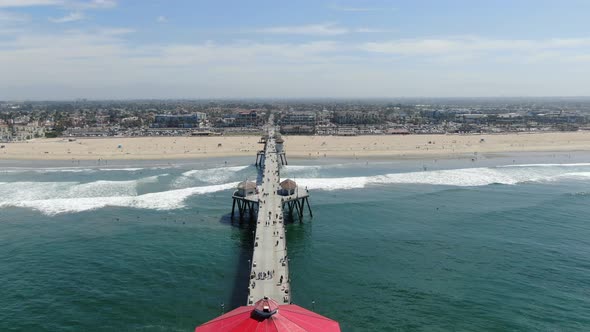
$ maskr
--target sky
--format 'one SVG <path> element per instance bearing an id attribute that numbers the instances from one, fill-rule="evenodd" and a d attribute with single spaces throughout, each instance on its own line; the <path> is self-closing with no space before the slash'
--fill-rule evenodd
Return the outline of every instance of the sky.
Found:
<path id="1" fill-rule="evenodd" d="M 590 0 L 344 0 L 338 1 L 300 0 L 0 0 L 0 100 L 26 100 L 176 98 L 318 98 L 479 97 L 548 96 L 590 96 Z"/>

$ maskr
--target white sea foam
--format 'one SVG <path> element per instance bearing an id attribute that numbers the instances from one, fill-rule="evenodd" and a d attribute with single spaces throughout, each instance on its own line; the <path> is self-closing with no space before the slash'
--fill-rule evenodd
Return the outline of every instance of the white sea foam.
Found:
<path id="1" fill-rule="evenodd" d="M 0 172 L 13 173 L 22 173 L 26 172 L 45 173 L 91 173 L 99 171 L 128 171 L 130 172 L 142 170 L 145 168 L 87 168 L 71 167 L 49 168 L 43 168 L 21 167 L 17 167 L 15 168 L 4 169 Z"/>
<path id="2" fill-rule="evenodd" d="M 343 178 L 299 178 L 295 180 L 301 188 L 306 187 L 309 189 L 322 190 L 333 190 L 354 189 L 363 188 L 369 183 L 370 177 L 345 177 Z"/>
<path id="3" fill-rule="evenodd" d="M 46 168 L 42 169 L 28 169 L 28 171 L 33 171 L 37 173 L 64 173 L 62 172 L 71 173 L 95 172 L 96 170 L 95 169 L 85 168 Z"/>
<path id="4" fill-rule="evenodd" d="M 234 172 L 243 170 L 249 166 L 236 166 L 184 172 L 179 178 L 202 182 L 214 182 L 215 184 L 168 190 L 138 195 L 138 185 L 157 182 L 159 177 L 169 175 L 164 174 L 127 181 L 96 181 L 87 183 L 71 182 L 0 182 L 0 207 L 11 206 L 31 208 L 49 215 L 85 211 L 110 206 L 162 210 L 183 208 L 188 197 L 231 189 L 236 187 L 237 182 L 221 181 L 225 179 L 229 179 Z M 374 185 L 407 184 L 418 184 L 456 186 L 483 186 L 493 184 L 511 185 L 529 182 L 549 182 L 573 180 L 578 181 L 590 181 L 590 164 L 565 164 L 578 166 L 578 168 L 563 168 L 561 163 L 551 167 L 544 166 L 533 166 L 474 168 L 397 173 L 369 176 L 330 178 L 304 177 L 296 179 L 301 188 L 306 187 L 311 190 L 339 190 L 363 188 Z"/>
<path id="5" fill-rule="evenodd" d="M 25 167 L 15 167 L 7 168 L 0 170 L 0 173 L 22 173 L 26 172 L 45 173 L 82 173 L 86 172 L 89 173 L 93 173 L 99 171 L 106 171 L 135 172 L 145 170 L 151 170 L 168 169 L 173 168 L 169 166 L 167 167 L 152 167 L 146 168 L 138 167 L 108 168 L 104 167 L 100 168 L 65 167 L 47 168 Z"/>
<path id="6" fill-rule="evenodd" d="M 233 166 L 229 167 L 223 167 L 207 169 L 202 169 L 187 171 L 181 174 L 184 176 L 189 177 L 189 176 L 196 177 L 201 177 L 209 175 L 213 175 L 224 174 L 233 172 L 237 172 L 245 169 L 249 167 L 250 166 Z"/>
<path id="7" fill-rule="evenodd" d="M 337 190 L 363 188 L 369 185 L 390 184 L 421 184 L 455 186 L 483 186 L 493 184 L 500 184 L 511 185 L 529 182 L 547 182 L 568 179 L 575 179 L 586 180 L 590 179 L 590 172 L 575 172 L 563 173 L 558 169 L 543 169 L 539 170 L 522 168 L 518 169 L 486 168 L 469 168 L 465 169 L 445 170 L 402 173 L 395 173 L 383 175 L 359 177 L 329 178 L 301 178 L 296 180 L 298 184 L 309 189 L 332 190 Z"/>
<path id="8" fill-rule="evenodd" d="M 155 179 L 150 178 L 128 181 L 106 181 L 102 180 L 87 183 L 71 182 L 17 182 L 5 183 L 0 185 L 0 203 L 58 198 L 76 198 L 93 197 L 134 195 L 137 193 L 136 188 L 138 183 L 144 182 L 150 182 Z"/>
<path id="9" fill-rule="evenodd" d="M 229 167 L 224 167 L 205 169 L 191 170 L 185 172 L 173 182 L 173 187 L 177 188 L 181 188 L 194 185 L 200 183 L 218 184 L 230 181 L 237 171 L 238 172 L 246 169 L 250 166 L 233 166 Z"/>
<path id="10" fill-rule="evenodd" d="M 287 165 L 283 166 L 283 169 L 287 171 L 307 171 L 311 170 L 330 169 L 346 167 L 357 166 L 362 165 L 359 163 L 353 163 L 349 164 L 336 164 L 314 165 Z M 365 163 L 361 164 L 365 166 Z"/>
<path id="11" fill-rule="evenodd" d="M 590 163 L 572 163 L 558 164 L 552 163 L 554 164 L 526 164 L 506 165 L 498 166 L 498 168 L 502 168 L 521 167 L 577 167 L 590 166 Z"/>
<path id="12" fill-rule="evenodd" d="M 8 206 L 30 208 L 41 212 L 47 215 L 52 215 L 85 211 L 97 209 L 109 206 L 114 207 L 127 207 L 157 210 L 168 210 L 182 208 L 186 199 L 191 196 L 216 192 L 234 188 L 238 183 L 228 183 L 224 184 L 180 189 L 138 195 L 134 192 L 126 192 L 109 191 L 105 186 L 105 182 L 115 182 L 113 181 L 98 181 L 86 185 L 86 190 L 79 189 L 79 184 L 66 183 L 44 183 L 45 189 L 52 186 L 64 187 L 71 186 L 78 189 L 72 189 L 62 197 L 58 196 L 49 197 L 46 193 L 40 196 L 38 190 L 32 195 L 23 195 L 18 200 L 12 199 L 0 202 L 0 207 Z M 71 196 L 76 191 L 87 196 Z M 103 188 L 97 191 L 93 186 Z"/>
<path id="13" fill-rule="evenodd" d="M 290 177 L 316 177 L 320 174 L 320 170 L 325 169 L 337 167 L 337 165 L 297 165 L 292 166 L 288 165 L 284 167 L 283 175 Z"/>
<path id="14" fill-rule="evenodd" d="M 299 171 L 313 169 L 318 169 L 323 167 L 319 165 L 287 165 L 283 168 L 287 171 Z"/>
<path id="15" fill-rule="evenodd" d="M 15 168 L 10 170 L 11 172 L 20 173 L 28 172 L 43 173 L 83 173 L 88 172 L 86 173 L 91 173 L 96 171 L 96 169 L 88 168 Z"/>
<path id="16" fill-rule="evenodd" d="M 577 179 L 583 180 L 588 179 L 590 179 L 590 172 L 571 172 L 569 173 L 564 173 L 566 174 L 556 176 L 556 179 L 560 178 Z"/>
<path id="17" fill-rule="evenodd" d="M 144 168 L 99 168 L 100 171 L 124 171 L 133 172 L 137 171 L 144 170 Z"/>

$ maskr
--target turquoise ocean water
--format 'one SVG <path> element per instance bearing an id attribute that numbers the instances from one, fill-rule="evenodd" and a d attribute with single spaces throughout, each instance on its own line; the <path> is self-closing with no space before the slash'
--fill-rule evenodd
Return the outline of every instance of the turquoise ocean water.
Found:
<path id="1" fill-rule="evenodd" d="M 282 174 L 309 188 L 314 217 L 286 225 L 294 303 L 339 321 L 345 331 L 590 331 L 590 156 L 582 154 L 522 154 L 515 156 L 478 157 L 450 160 L 292 160 L 293 165 L 285 168 Z M 247 261 L 251 254 L 253 225 L 230 220 L 232 190 L 238 181 L 257 178 L 251 159 L 235 159 L 182 162 L 147 162 L 63 164 L 57 163 L 33 164 L 3 162 L 0 166 L 0 331 L 190 331 L 202 323 L 246 302 Z"/>

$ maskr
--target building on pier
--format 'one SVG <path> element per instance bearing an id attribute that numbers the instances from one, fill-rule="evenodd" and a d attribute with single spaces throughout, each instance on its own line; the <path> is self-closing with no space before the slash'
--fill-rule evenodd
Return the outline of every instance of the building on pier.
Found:
<path id="1" fill-rule="evenodd" d="M 233 220 L 235 213 L 235 209 L 237 205 L 240 218 L 241 220 L 248 214 L 251 220 L 255 217 L 258 204 L 257 186 L 256 183 L 249 181 L 244 181 L 239 183 L 237 187 L 232 196 L 233 201 L 232 208 L 231 217 Z"/>
<path id="2" fill-rule="evenodd" d="M 284 142 L 283 138 L 279 136 L 275 141 L 276 145 L 276 149 L 277 153 L 282 153 L 284 145 L 283 147 Z"/>
<path id="3" fill-rule="evenodd" d="M 257 194 L 256 193 L 257 188 L 256 183 L 249 181 L 244 181 L 239 183 L 237 187 L 237 191 L 235 193 L 236 196 L 245 197 L 253 195 Z"/>
<path id="4" fill-rule="evenodd" d="M 305 332 L 341 332 L 339 323 L 335 321 L 293 304 L 285 305 L 280 305 L 275 301 L 266 297 L 256 302 L 255 306 L 245 306 L 237 308 L 227 313 L 196 328 L 194 332 L 220 332 L 218 331 L 239 332 L 273 331 L 280 332 L 296 331 Z"/>
<path id="5" fill-rule="evenodd" d="M 275 140 L 275 148 L 277 153 L 279 157 L 279 159 L 282 165 L 288 165 L 286 154 L 284 148 L 284 142 L 283 138 L 279 135 L 278 134 Z"/>
<path id="6" fill-rule="evenodd" d="M 296 182 L 290 179 L 286 179 L 280 183 L 280 188 L 278 192 L 279 195 L 284 196 L 289 196 L 295 194 L 297 189 L 297 185 Z"/>

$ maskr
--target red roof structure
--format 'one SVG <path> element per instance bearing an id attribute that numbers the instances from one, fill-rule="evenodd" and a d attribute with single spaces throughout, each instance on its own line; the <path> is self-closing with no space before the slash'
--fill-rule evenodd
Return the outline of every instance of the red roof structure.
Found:
<path id="1" fill-rule="evenodd" d="M 266 297 L 256 302 L 255 306 L 246 306 L 240 307 L 229 312 L 196 328 L 194 332 L 218 332 L 222 331 L 233 332 L 340 332 L 339 323 L 303 308 L 296 305 L 280 305 L 275 301 Z"/>

